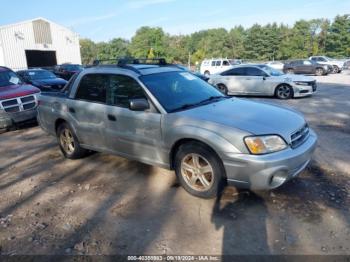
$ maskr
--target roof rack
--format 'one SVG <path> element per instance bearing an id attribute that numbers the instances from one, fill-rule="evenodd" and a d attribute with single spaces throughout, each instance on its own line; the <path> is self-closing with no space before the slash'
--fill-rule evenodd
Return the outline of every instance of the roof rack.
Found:
<path id="1" fill-rule="evenodd" d="M 93 67 L 102 66 L 115 66 L 131 70 L 137 73 L 141 74 L 140 70 L 143 68 L 136 68 L 131 65 L 143 65 L 141 64 L 148 65 L 169 66 L 177 67 L 178 68 L 183 70 L 184 69 L 175 64 L 169 64 L 167 63 L 165 58 L 155 58 L 151 59 L 147 58 L 141 58 L 126 57 L 122 58 L 111 59 L 101 60 L 94 60 L 92 65 Z"/>
<path id="2" fill-rule="evenodd" d="M 108 63 L 107 65 L 113 65 L 122 66 L 130 64 L 136 65 L 134 64 L 141 64 L 160 65 L 168 65 L 165 58 L 155 58 L 151 59 L 147 58 L 142 58 L 124 57 L 126 58 L 121 58 L 102 60 L 98 60 L 98 59 L 93 61 L 93 66 L 98 66 L 103 64 Z"/>

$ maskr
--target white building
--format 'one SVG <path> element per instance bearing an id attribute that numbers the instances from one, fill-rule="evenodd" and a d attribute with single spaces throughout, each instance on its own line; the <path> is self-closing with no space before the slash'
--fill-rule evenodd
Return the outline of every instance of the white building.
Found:
<path id="1" fill-rule="evenodd" d="M 5 66 L 15 70 L 20 69 L 24 69 L 30 67 L 39 67 L 52 66 L 65 63 L 81 64 L 81 60 L 79 40 L 79 35 L 64 27 L 43 18 L 37 18 L 32 20 L 31 20 L 9 25 L 0 26 L 0 66 Z"/>

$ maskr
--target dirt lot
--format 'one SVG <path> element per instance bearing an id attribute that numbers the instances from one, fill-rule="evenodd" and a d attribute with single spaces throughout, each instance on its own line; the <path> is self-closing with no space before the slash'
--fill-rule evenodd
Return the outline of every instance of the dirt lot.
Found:
<path id="1" fill-rule="evenodd" d="M 203 200 L 190 196 L 178 185 L 172 172 L 105 154 L 96 154 L 84 159 L 75 161 L 65 160 L 56 145 L 55 138 L 48 136 L 37 127 L 0 134 L 0 254 L 183 254 L 350 254 L 350 159 L 349 155 L 350 149 L 350 74 L 344 74 L 319 77 L 319 92 L 312 97 L 292 100 L 286 102 L 268 98 L 255 98 L 272 103 L 286 104 L 303 112 L 319 136 L 319 144 L 312 164 L 301 176 L 274 192 L 261 192 L 237 191 L 233 188 L 228 188 L 219 200 Z"/>

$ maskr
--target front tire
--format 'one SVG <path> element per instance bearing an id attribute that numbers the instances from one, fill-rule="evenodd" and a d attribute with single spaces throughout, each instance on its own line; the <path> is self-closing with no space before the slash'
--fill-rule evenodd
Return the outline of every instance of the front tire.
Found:
<path id="1" fill-rule="evenodd" d="M 284 100 L 289 99 L 293 97 L 293 91 L 292 87 L 286 84 L 282 84 L 277 87 L 275 91 L 275 96 L 280 99 Z"/>
<path id="2" fill-rule="evenodd" d="M 221 84 L 217 84 L 217 86 L 216 86 L 219 91 L 225 95 L 228 95 L 228 90 L 226 86 L 227 85 Z"/>
<path id="3" fill-rule="evenodd" d="M 204 74 L 204 76 L 209 77 L 210 77 L 210 72 L 209 71 L 205 71 Z"/>
<path id="4" fill-rule="evenodd" d="M 316 68 L 315 73 L 316 76 L 321 76 L 325 75 L 325 71 L 321 68 Z"/>
<path id="5" fill-rule="evenodd" d="M 183 188 L 189 193 L 200 198 L 214 198 L 220 194 L 224 186 L 225 182 L 224 178 L 226 177 L 224 168 L 221 159 L 217 156 L 215 152 L 208 147 L 198 142 L 191 142 L 181 146 L 177 152 L 175 158 L 175 171 L 178 179 Z"/>
<path id="6" fill-rule="evenodd" d="M 292 69 L 287 69 L 286 72 L 288 74 L 294 74 L 294 70 Z"/>
<path id="7" fill-rule="evenodd" d="M 62 123 L 57 129 L 57 137 L 60 148 L 64 156 L 69 159 L 78 159 L 83 157 L 87 155 L 88 151 L 80 146 L 79 142 L 71 127 L 66 123 Z"/>
<path id="8" fill-rule="evenodd" d="M 333 66 L 333 73 L 336 74 L 340 72 L 340 70 L 338 66 L 334 65 Z"/>

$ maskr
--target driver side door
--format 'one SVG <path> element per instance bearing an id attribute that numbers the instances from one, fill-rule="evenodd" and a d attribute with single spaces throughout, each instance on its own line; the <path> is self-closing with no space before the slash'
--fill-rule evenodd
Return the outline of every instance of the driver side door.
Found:
<path id="1" fill-rule="evenodd" d="M 141 161 L 153 163 L 160 163 L 164 161 L 159 147 L 161 138 L 161 115 L 152 104 L 146 95 L 141 85 L 134 78 L 124 75 L 114 75 L 110 75 L 109 84 L 107 91 L 107 105 L 106 112 L 107 116 L 106 135 L 107 148 L 111 151 L 127 157 L 134 158 Z M 133 111 L 129 109 L 129 100 L 137 98 L 143 98 L 148 100 L 150 108 L 144 111 Z"/>

